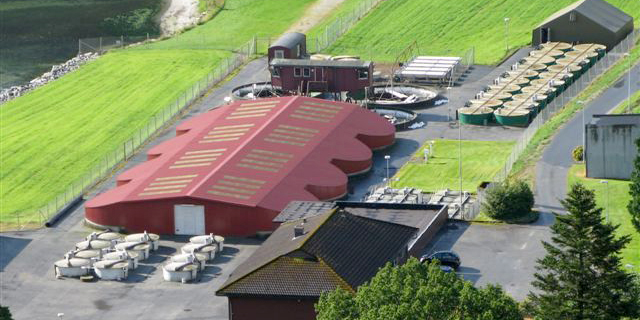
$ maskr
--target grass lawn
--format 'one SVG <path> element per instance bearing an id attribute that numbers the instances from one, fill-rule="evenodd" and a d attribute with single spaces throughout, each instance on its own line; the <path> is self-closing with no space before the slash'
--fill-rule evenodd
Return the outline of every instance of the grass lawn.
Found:
<path id="1" fill-rule="evenodd" d="M 638 91 L 637 91 L 631 95 L 630 99 L 627 99 L 618 105 L 611 113 L 618 114 L 626 113 L 629 108 L 629 101 L 631 101 L 630 107 L 631 111 L 631 113 L 640 113 L 640 90 Z"/>
<path id="2" fill-rule="evenodd" d="M 366 3 L 372 2 L 372 0 L 344 0 L 339 6 L 328 15 L 322 19 L 322 21 L 317 24 L 309 30 L 306 34 L 308 39 L 314 39 L 320 35 L 323 38 L 327 26 L 334 23 L 338 17 L 350 15 L 357 9 L 360 10 L 362 6 Z"/>
<path id="3" fill-rule="evenodd" d="M 543 0 L 535 1 L 515 0 L 511 1 L 499 0 L 460 0 L 456 1 L 442 0 L 423 1 L 409 0 L 384 1 L 372 12 L 328 49 L 326 53 L 333 54 L 351 54 L 378 61 L 393 62 L 400 51 L 416 40 L 420 48 L 420 54 L 439 55 L 458 55 L 472 47 L 476 48 L 476 63 L 485 64 L 496 64 L 506 55 L 505 30 L 504 18 L 509 17 L 508 43 L 510 48 L 523 46 L 531 42 L 531 30 L 554 12 L 574 2 L 574 0 Z M 640 1 L 622 0 L 608 0 L 613 4 L 638 19 L 640 15 Z"/>
<path id="4" fill-rule="evenodd" d="M 584 164 L 572 166 L 568 174 L 568 187 L 577 182 L 583 183 L 587 188 L 595 190 L 597 205 L 603 208 L 603 214 L 606 214 L 608 201 L 609 216 L 610 220 L 614 224 L 619 224 L 618 235 L 632 235 L 632 240 L 622 252 L 623 264 L 631 264 L 636 266 L 636 270 L 640 269 L 640 234 L 631 226 L 630 217 L 626 207 L 630 199 L 629 190 L 630 182 L 622 180 L 608 180 L 608 188 L 609 198 L 607 201 L 607 193 L 605 184 L 600 183 L 601 179 L 591 179 L 585 177 L 585 168 Z"/>
<path id="5" fill-rule="evenodd" d="M 85 174 L 146 124 L 156 112 L 171 103 L 189 87 L 215 67 L 221 59 L 231 54 L 228 50 L 195 50 L 200 35 L 205 35 L 210 43 L 226 48 L 232 48 L 249 40 L 256 33 L 264 35 L 279 35 L 302 14 L 311 0 L 286 0 L 280 1 L 258 0 L 228 0 L 224 11 L 207 23 L 172 39 L 140 47 L 114 51 L 54 82 L 3 105 L 0 109 L 0 208 L 0 225 L 15 220 L 15 213 L 21 213 L 21 222 L 35 221 L 39 219 L 35 212 Z"/>
<path id="6" fill-rule="evenodd" d="M 447 188 L 456 190 L 460 188 L 459 175 L 458 140 L 435 140 L 434 149 L 435 156 L 430 158 L 428 163 L 424 163 L 423 158 L 424 147 L 428 148 L 428 143 L 421 147 L 413 156 L 411 160 L 402 167 L 393 178 L 398 180 L 392 182 L 392 186 L 397 188 L 408 187 L 419 188 L 428 192 L 433 192 Z M 504 166 L 506 159 L 510 153 L 514 143 L 510 141 L 484 141 L 462 140 L 462 186 L 464 190 L 474 193 L 481 182 L 486 181 L 491 181 L 497 172 Z"/>

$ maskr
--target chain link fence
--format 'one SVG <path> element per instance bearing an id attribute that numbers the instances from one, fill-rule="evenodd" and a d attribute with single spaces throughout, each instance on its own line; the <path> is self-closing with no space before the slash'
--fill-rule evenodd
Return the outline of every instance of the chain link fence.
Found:
<path id="1" fill-rule="evenodd" d="M 514 164 L 520 157 L 537 131 L 550 119 L 559 111 L 576 97 L 598 77 L 605 72 L 634 48 L 640 38 L 640 29 L 636 29 L 598 61 L 567 88 L 541 111 L 517 140 L 504 166 L 493 178 L 493 182 L 502 182 L 507 178 Z M 470 220 L 474 219 L 479 212 L 481 204 L 477 201 L 478 205 L 470 209 L 466 216 Z"/>
<path id="2" fill-rule="evenodd" d="M 140 43 L 154 38 L 148 34 L 145 36 L 130 36 L 110 37 L 106 37 L 86 38 L 78 40 L 78 55 L 86 53 L 97 53 L 102 54 L 111 49 L 122 48 L 131 45 Z"/>

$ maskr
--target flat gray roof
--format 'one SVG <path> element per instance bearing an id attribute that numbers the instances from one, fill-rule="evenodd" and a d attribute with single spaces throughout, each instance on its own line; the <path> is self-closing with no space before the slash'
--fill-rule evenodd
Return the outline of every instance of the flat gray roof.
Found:
<path id="1" fill-rule="evenodd" d="M 640 126 L 640 114 L 613 114 L 611 115 L 593 115 L 593 120 L 591 125 L 599 126 L 622 125 L 636 125 Z"/>

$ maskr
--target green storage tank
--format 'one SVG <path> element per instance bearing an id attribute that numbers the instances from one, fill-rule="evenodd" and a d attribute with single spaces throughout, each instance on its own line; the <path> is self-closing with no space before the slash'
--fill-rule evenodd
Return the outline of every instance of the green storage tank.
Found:
<path id="1" fill-rule="evenodd" d="M 519 126 L 521 127 L 529 125 L 530 115 L 530 111 L 523 109 L 518 109 L 502 108 L 494 111 L 494 115 L 497 123 L 506 126 Z"/>
<path id="2" fill-rule="evenodd" d="M 486 107 L 465 107 L 458 109 L 458 115 L 461 123 L 467 124 L 480 125 L 486 125 L 493 121 L 493 109 Z"/>

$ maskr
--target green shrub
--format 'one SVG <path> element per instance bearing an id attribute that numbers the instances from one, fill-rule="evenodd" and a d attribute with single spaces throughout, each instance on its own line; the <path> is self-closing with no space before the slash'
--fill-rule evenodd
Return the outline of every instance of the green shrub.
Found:
<path id="1" fill-rule="evenodd" d="M 151 9 L 138 9 L 127 13 L 119 15 L 115 17 L 110 17 L 103 20 L 101 27 L 108 33 L 115 36 L 125 35 L 130 36 L 134 35 L 157 34 L 159 33 L 159 28 L 154 20 L 155 11 Z"/>
<path id="2" fill-rule="evenodd" d="M 518 218 L 530 214 L 532 208 L 534 203 L 534 196 L 528 184 L 523 181 L 505 182 L 497 185 L 486 192 L 486 198 L 483 207 L 489 217 L 496 219 L 502 220 Z"/>
<path id="3" fill-rule="evenodd" d="M 579 145 L 572 150 L 572 157 L 574 161 L 578 162 L 582 162 L 584 159 L 583 154 L 584 156 L 584 149 L 582 145 Z"/>

